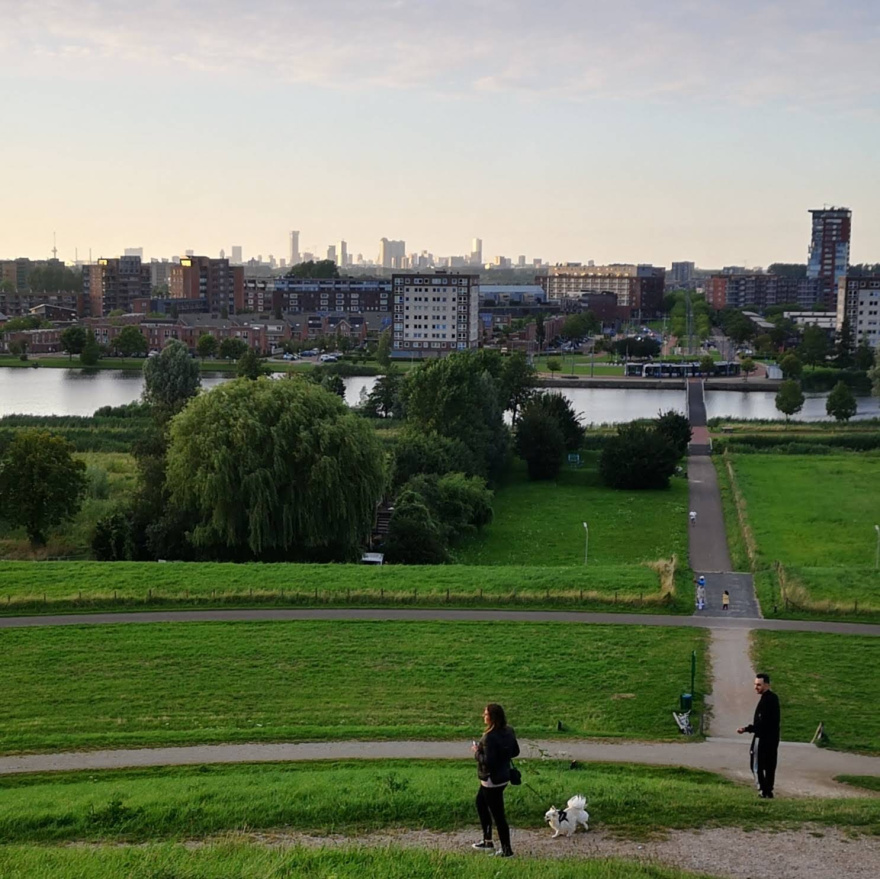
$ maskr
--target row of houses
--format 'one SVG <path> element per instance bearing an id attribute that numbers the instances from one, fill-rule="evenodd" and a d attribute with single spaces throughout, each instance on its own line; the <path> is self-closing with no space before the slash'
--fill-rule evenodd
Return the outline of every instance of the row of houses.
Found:
<path id="1" fill-rule="evenodd" d="M 7 351 L 10 344 L 23 343 L 30 354 L 62 353 L 61 333 L 69 326 L 79 324 L 91 330 L 99 343 L 112 350 L 119 334 L 128 326 L 136 326 L 145 338 L 147 350 L 159 351 L 173 340 L 180 341 L 193 351 L 202 335 L 210 335 L 220 343 L 227 339 L 238 339 L 260 354 L 270 354 L 279 350 L 289 341 L 311 342 L 321 338 L 346 339 L 357 345 L 363 343 L 370 333 L 377 335 L 390 324 L 390 318 L 374 320 L 362 315 L 334 316 L 311 315 L 296 321 L 251 319 L 246 316 L 225 318 L 204 314 L 187 314 L 172 318 L 158 318 L 140 314 L 129 314 L 111 318 L 91 318 L 59 322 L 50 328 L 17 331 L 0 335 L 0 350 Z M 0 314 L 0 327 L 5 315 Z"/>

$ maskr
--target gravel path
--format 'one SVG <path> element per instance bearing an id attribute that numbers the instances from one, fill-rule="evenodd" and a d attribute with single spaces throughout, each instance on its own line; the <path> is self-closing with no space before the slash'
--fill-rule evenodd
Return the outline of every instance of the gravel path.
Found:
<path id="1" fill-rule="evenodd" d="M 552 831 L 513 830 L 512 843 L 517 856 L 544 858 L 596 858 L 619 857 L 733 879 L 840 879 L 875 879 L 880 873 L 880 839 L 868 836 L 851 837 L 834 828 L 807 827 L 796 831 L 769 832 L 755 831 L 747 832 L 734 828 L 715 828 L 698 831 L 671 831 L 660 840 L 636 841 L 620 839 L 604 831 L 579 832 L 572 838 L 551 839 Z M 397 830 L 352 837 L 278 833 L 250 834 L 243 841 L 282 847 L 299 845 L 317 848 L 356 844 L 374 847 L 396 846 L 462 852 L 477 858 L 487 856 L 469 849 L 479 832 L 474 830 L 449 833 Z"/>
<path id="2" fill-rule="evenodd" d="M 729 617 L 659 615 L 647 614 L 558 611 L 357 608 L 326 608 L 322 609 L 244 609 L 65 614 L 51 614 L 31 616 L 0 616 L 0 629 L 11 628 L 76 625 L 139 624 L 174 622 L 228 622 L 251 621 L 340 620 L 454 621 L 555 622 L 564 623 L 708 628 L 713 630 L 731 628 L 821 632 L 859 635 L 880 636 L 880 624 L 787 620 L 749 619 Z"/>
<path id="3" fill-rule="evenodd" d="M 391 759 L 471 759 L 470 742 L 388 741 L 384 742 L 352 741 L 344 742 L 214 745 L 185 747 L 128 749 L 0 757 L 0 774 L 109 769 L 158 766 L 330 760 Z M 596 742 L 583 740 L 522 742 L 524 759 L 552 759 L 690 767 L 718 773 L 745 784 L 753 783 L 748 766 L 748 736 L 731 739 L 719 738 L 697 743 Z M 783 796 L 844 797 L 873 796 L 870 792 L 838 784 L 832 779 L 841 774 L 880 776 L 880 758 L 821 749 L 805 744 L 783 742 L 780 747 L 776 790 Z"/>

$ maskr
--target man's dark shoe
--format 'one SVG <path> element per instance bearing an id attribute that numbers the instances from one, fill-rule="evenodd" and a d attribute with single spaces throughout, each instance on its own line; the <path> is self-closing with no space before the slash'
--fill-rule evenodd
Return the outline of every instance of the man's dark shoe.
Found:
<path id="1" fill-rule="evenodd" d="M 472 844 L 472 848 L 477 850 L 481 850 L 494 851 L 494 845 L 491 840 L 480 840 L 482 841 Z"/>
<path id="2" fill-rule="evenodd" d="M 511 847 L 504 847 L 497 851 L 494 856 L 497 857 L 502 857 L 506 858 L 513 857 L 513 853 Z"/>

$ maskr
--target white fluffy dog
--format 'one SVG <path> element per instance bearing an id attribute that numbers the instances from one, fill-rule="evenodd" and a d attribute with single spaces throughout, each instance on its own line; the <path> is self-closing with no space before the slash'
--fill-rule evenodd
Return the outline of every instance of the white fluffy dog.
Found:
<path id="1" fill-rule="evenodd" d="M 576 832 L 578 825 L 582 823 L 584 830 L 588 830 L 589 814 L 586 810 L 586 798 L 582 795 L 576 795 L 569 799 L 566 809 L 558 810 L 554 805 L 545 814 L 545 819 L 555 831 L 553 838 L 563 835 L 571 836 Z"/>

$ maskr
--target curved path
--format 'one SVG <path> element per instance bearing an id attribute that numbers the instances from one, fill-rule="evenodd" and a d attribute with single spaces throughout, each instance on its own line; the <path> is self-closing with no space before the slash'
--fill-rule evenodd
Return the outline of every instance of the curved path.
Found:
<path id="1" fill-rule="evenodd" d="M 421 741 L 345 741 L 341 742 L 216 745 L 130 749 L 0 757 L 0 774 L 87 770 L 91 771 L 138 767 L 238 763 L 376 759 L 472 759 L 470 744 L 463 742 Z M 714 739 L 699 743 L 602 742 L 579 740 L 523 741 L 523 758 L 577 760 L 587 762 L 629 763 L 691 768 L 720 773 L 739 782 L 752 783 L 748 762 L 748 735 L 734 740 Z M 787 796 L 846 797 L 871 796 L 868 792 L 835 783 L 834 777 L 841 774 L 880 776 L 880 758 L 832 751 L 795 743 L 781 743 L 777 790 Z"/>
<path id="2" fill-rule="evenodd" d="M 742 630 L 761 629 L 785 631 L 803 631 L 855 635 L 880 636 L 880 625 L 818 621 L 751 619 L 717 616 L 682 616 L 655 614 L 603 613 L 568 611 L 540 611 L 362 608 L 330 608 L 326 609 L 233 609 L 94 613 L 0 617 L 0 629 L 58 626 L 164 623 L 175 622 L 227 622 L 327 620 L 406 621 L 542 622 L 617 625 L 634 625 Z"/>

